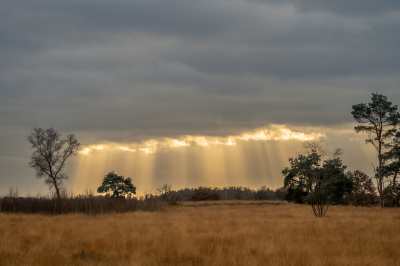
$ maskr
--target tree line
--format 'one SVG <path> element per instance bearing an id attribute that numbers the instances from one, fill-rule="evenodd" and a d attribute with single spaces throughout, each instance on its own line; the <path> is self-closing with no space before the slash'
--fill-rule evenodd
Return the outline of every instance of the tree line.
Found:
<path id="1" fill-rule="evenodd" d="M 121 198 L 96 195 L 93 191 L 89 190 L 82 194 L 76 195 L 70 192 L 68 194 L 65 190 L 61 190 L 59 195 L 54 193 L 47 195 L 39 194 L 34 197 L 30 196 L 20 197 L 18 189 L 10 187 L 8 194 L 0 195 L 0 212 L 35 214 L 48 214 L 52 215 L 67 214 L 74 214 L 83 213 L 89 215 L 98 215 L 115 212 L 120 213 L 140 210 L 143 211 L 165 211 L 167 206 L 165 201 L 158 197 L 146 197 L 142 199 L 138 199 L 134 197 Z"/>
<path id="2" fill-rule="evenodd" d="M 283 187 L 274 190 L 269 188 L 264 185 L 257 189 L 253 189 L 249 187 L 241 186 L 230 186 L 221 188 L 215 187 L 200 186 L 196 188 L 185 188 L 177 190 L 172 189 L 171 185 L 165 184 L 156 189 L 156 194 L 165 200 L 169 204 L 173 205 L 181 201 L 194 201 L 217 200 L 284 200 L 286 189 Z"/>
<path id="3" fill-rule="evenodd" d="M 55 214 L 84 213 L 90 215 L 95 215 L 113 212 L 124 212 L 140 210 L 143 211 L 154 211 L 158 210 L 165 211 L 167 205 L 176 205 L 181 202 L 188 201 L 227 200 L 284 200 L 286 189 L 282 187 L 274 190 L 263 186 L 258 189 L 254 189 L 242 186 L 231 186 L 222 188 L 201 186 L 194 188 L 185 188 L 173 190 L 171 185 L 165 184 L 157 188 L 154 193 L 146 193 L 138 197 L 134 197 L 132 191 L 132 184 L 122 180 L 131 180 L 110 171 L 104 178 L 102 184 L 97 191 L 101 195 L 95 195 L 94 191 L 88 190 L 83 194 L 75 195 L 64 190 L 60 190 L 60 197 L 55 193 L 47 195 L 47 196 L 40 194 L 35 197 L 27 196 L 21 198 L 17 188 L 10 188 L 8 193 L 4 195 L 0 195 L 0 212 L 21 213 L 40 213 Z M 104 183 L 107 183 L 111 189 L 106 189 Z"/>

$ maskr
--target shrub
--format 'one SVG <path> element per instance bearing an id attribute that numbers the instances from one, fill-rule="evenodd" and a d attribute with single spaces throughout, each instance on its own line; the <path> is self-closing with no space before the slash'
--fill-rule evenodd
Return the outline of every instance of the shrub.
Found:
<path id="1" fill-rule="evenodd" d="M 280 187 L 282 188 L 277 188 L 275 191 L 275 197 L 277 200 L 281 200 L 284 201 L 288 189 L 284 187 Z"/>
<path id="2" fill-rule="evenodd" d="M 378 204 L 375 199 L 376 195 L 376 189 L 372 181 L 371 177 L 362 172 L 358 170 L 353 171 L 349 171 L 346 173 L 349 178 L 353 180 L 354 186 L 351 192 L 345 195 L 350 204 L 357 206 L 366 206 Z"/>
<path id="3" fill-rule="evenodd" d="M 309 193 L 305 191 L 304 192 L 301 188 L 295 187 L 296 188 L 290 187 L 287 190 L 287 192 L 284 199 L 290 203 L 290 202 L 302 204 L 303 203 L 305 203 L 305 198 Z"/>
<path id="4" fill-rule="evenodd" d="M 268 188 L 264 185 L 262 187 L 255 192 L 254 193 L 254 199 L 257 200 L 270 200 L 275 199 L 275 192 L 272 190 Z"/>
<path id="5" fill-rule="evenodd" d="M 158 195 L 166 202 L 170 205 L 177 205 L 180 200 L 180 193 L 179 193 L 176 191 L 172 190 L 172 186 L 167 184 L 164 184 L 156 189 Z"/>
<path id="6" fill-rule="evenodd" d="M 383 202 L 385 207 L 394 207 L 398 205 L 399 199 L 397 192 L 399 189 L 400 191 L 400 186 L 398 183 L 397 186 L 393 186 L 391 183 L 390 185 L 386 187 L 383 191 Z"/>
<path id="7" fill-rule="evenodd" d="M 195 189 L 193 193 L 191 195 L 189 199 L 191 201 L 197 201 L 216 200 L 220 200 L 220 194 L 216 191 L 206 187 L 200 187 L 196 189 Z"/>
<path id="8" fill-rule="evenodd" d="M 264 190 L 257 190 L 259 191 L 255 192 L 254 197 L 255 200 L 269 200 L 271 199 L 269 194 L 268 191 Z"/>

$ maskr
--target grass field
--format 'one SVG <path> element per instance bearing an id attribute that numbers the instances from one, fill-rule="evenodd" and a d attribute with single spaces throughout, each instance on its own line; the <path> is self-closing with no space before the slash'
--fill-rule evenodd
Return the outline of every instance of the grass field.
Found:
<path id="1" fill-rule="evenodd" d="M 139 212 L 98 216 L 74 215 L 45 216 L 41 215 L 0 214 L 0 265 L 342 265 L 400 265 L 400 210 L 387 208 L 339 206 L 331 207 L 324 218 L 315 218 L 310 206 L 287 204 L 269 204 L 252 201 L 220 201 L 204 203 L 186 203 L 172 208 L 165 212 Z"/>

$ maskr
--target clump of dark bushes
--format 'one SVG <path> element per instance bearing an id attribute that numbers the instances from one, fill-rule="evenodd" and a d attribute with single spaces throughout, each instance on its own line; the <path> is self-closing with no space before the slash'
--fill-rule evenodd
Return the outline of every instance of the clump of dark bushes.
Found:
<path id="1" fill-rule="evenodd" d="M 186 188 L 175 191 L 178 193 L 180 201 L 201 200 L 209 200 L 209 196 L 201 196 L 204 195 L 213 194 L 215 198 L 218 193 L 219 195 L 219 200 L 283 200 L 287 190 L 283 188 L 279 188 L 275 190 L 270 189 L 264 186 L 258 189 L 252 189 L 248 187 L 238 186 L 230 186 L 221 188 L 216 187 L 212 188 L 208 187 L 190 188 Z M 205 198 L 207 199 L 200 199 Z"/>
<path id="2" fill-rule="evenodd" d="M 220 200 L 221 196 L 220 195 L 217 191 L 207 187 L 198 187 L 196 190 L 195 188 L 193 192 L 190 196 L 189 200 L 192 201 L 197 201 L 216 200 Z"/>
<path id="3" fill-rule="evenodd" d="M 265 186 L 262 186 L 261 188 L 257 190 L 254 194 L 254 199 L 257 200 L 268 200 L 275 199 L 275 191 L 274 191 L 270 189 Z"/>

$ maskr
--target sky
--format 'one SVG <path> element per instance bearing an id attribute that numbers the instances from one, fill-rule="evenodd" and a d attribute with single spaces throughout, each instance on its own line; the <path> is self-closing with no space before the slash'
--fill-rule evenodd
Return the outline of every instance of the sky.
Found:
<path id="1" fill-rule="evenodd" d="M 77 193 L 100 186 L 103 177 L 110 171 L 132 178 L 139 192 L 152 191 L 166 182 L 176 189 L 202 185 L 219 187 L 233 185 L 277 188 L 283 185 L 282 169 L 288 165 L 287 159 L 301 153 L 303 141 L 321 139 L 331 148 L 340 147 L 344 149 L 343 162 L 351 170 L 359 169 L 372 175 L 372 163 L 376 163 L 376 153 L 365 142 L 366 135 L 355 133 L 351 107 L 355 104 L 370 102 L 371 93 L 384 93 L 393 104 L 400 104 L 400 2 L 391 0 L 201 0 L 71 0 L 67 1 L 47 0 L 0 0 L 0 191 L 7 191 L 10 186 L 19 188 L 22 194 L 48 193 L 43 179 L 35 180 L 35 171 L 27 165 L 33 151 L 25 137 L 36 127 L 56 129 L 62 135 L 73 133 L 82 145 L 78 156 L 69 159 L 65 170 L 70 177 L 65 187 Z"/>

